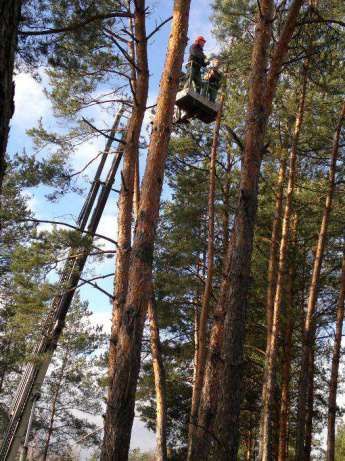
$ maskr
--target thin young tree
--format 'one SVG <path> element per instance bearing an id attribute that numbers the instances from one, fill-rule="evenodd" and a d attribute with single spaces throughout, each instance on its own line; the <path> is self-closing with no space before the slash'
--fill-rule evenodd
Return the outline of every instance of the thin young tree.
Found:
<path id="1" fill-rule="evenodd" d="M 286 172 L 286 160 L 285 155 L 281 160 L 278 176 L 277 187 L 277 192 L 274 215 L 272 226 L 269 261 L 268 266 L 268 283 L 266 304 L 267 338 L 267 344 L 269 343 L 271 336 L 272 329 L 273 311 L 274 301 L 276 289 L 278 266 L 279 235 L 280 233 L 284 194 L 284 187 Z"/>
<path id="2" fill-rule="evenodd" d="M 155 388 L 156 400 L 156 442 L 155 461 L 167 461 L 167 419 L 166 396 L 165 370 L 162 355 L 156 305 L 154 291 L 148 304 L 148 311 L 147 313 L 150 331 L 150 341 Z"/>
<path id="3" fill-rule="evenodd" d="M 331 368 L 331 377 L 329 385 L 328 408 L 327 440 L 327 461 L 335 461 L 335 427 L 337 404 L 337 392 L 338 382 L 339 366 L 341 350 L 342 336 L 344 316 L 345 298 L 345 258 L 343 258 L 340 280 L 340 285 L 338 298 L 336 308 L 336 325 Z"/>

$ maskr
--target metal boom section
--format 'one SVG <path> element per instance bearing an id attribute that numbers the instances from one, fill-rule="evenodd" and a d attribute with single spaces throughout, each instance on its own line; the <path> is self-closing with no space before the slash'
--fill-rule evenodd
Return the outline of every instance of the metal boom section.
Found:
<path id="1" fill-rule="evenodd" d="M 0 451 L 0 461 L 14 461 L 21 444 L 25 440 L 27 426 L 29 422 L 31 410 L 35 397 L 39 392 L 42 385 L 64 326 L 66 316 L 71 304 L 90 250 L 88 245 L 77 250 L 71 249 L 60 278 L 59 285 L 62 292 L 53 298 L 49 313 L 43 323 L 42 330 L 42 336 L 35 346 L 32 352 L 32 360 L 28 363 L 23 371 L 22 377 L 11 406 L 10 421 Z M 114 157 L 105 181 L 101 182 L 100 178 L 114 139 L 114 135 L 118 128 L 124 112 L 123 106 L 117 114 L 98 167 L 92 184 L 77 221 L 78 231 L 87 233 L 92 239 L 96 231 L 114 182 L 116 173 L 119 167 L 123 152 L 123 144 L 119 143 L 118 152 Z"/>

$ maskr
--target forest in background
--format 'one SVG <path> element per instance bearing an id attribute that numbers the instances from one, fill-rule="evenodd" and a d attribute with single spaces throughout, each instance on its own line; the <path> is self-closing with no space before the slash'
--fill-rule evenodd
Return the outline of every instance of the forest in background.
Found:
<path id="1" fill-rule="evenodd" d="M 28 460 L 94 459 L 124 461 L 307 461 L 312 460 L 341 461 L 345 459 L 342 344 L 345 292 L 345 182 L 344 89 L 345 9 L 342 0 L 214 0 L 211 20 L 224 78 L 219 97 L 222 102 L 215 124 L 206 124 L 196 119 L 184 125 L 174 123 L 174 108 L 184 57 L 192 40 L 187 29 L 193 22 L 189 0 L 175 0 L 166 20 L 156 17 L 154 2 L 139 0 L 13 0 L 0 0 L 0 184 L 1 188 L 0 273 L 0 442 L 4 438 L 9 422 L 11 404 L 27 363 L 40 367 L 46 357 L 35 355 L 34 348 L 44 331 L 52 301 L 76 292 L 39 397 L 29 441 Z M 47 207 L 53 207 L 60 201 L 85 199 L 97 163 L 105 152 L 108 166 L 121 153 L 122 161 L 111 193 L 114 235 L 110 238 L 91 231 L 80 232 L 75 220 L 48 221 L 32 212 L 28 195 L 47 190 Z M 62 129 L 52 132 L 43 117 L 29 132 L 33 146 L 19 152 L 6 151 L 10 122 L 15 110 L 13 76 L 25 71 L 48 82 L 46 92 Z M 158 40 L 162 27 L 171 29 L 156 102 L 149 101 L 151 72 L 149 60 L 151 40 Z M 92 307 L 78 292 L 87 285 L 109 300 L 113 308 L 109 335 L 92 321 Z M 134 415 L 156 434 L 155 453 L 129 449 Z M 72 290 L 58 280 L 66 265 L 78 260 L 80 254 L 90 255 L 84 272 L 76 270 L 79 284 Z M 80 170 L 72 169 L 73 158 L 92 140 L 100 147 Z M 91 107 L 98 107 L 99 119 L 90 117 Z M 110 273 L 102 270 L 105 262 L 113 266 Z M 119 112 L 122 121 L 113 129 Z M 108 180 L 99 180 L 100 191 Z"/>

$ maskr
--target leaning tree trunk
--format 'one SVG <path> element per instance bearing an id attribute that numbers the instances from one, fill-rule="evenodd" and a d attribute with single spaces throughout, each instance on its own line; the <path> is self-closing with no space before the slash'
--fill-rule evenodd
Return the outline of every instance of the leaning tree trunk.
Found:
<path id="1" fill-rule="evenodd" d="M 205 375 L 198 418 L 198 427 L 194 434 L 196 439 L 190 461 L 208 458 L 211 442 L 215 444 L 217 461 L 237 461 L 239 436 L 240 393 L 243 365 L 243 353 L 247 305 L 250 277 L 250 267 L 255 223 L 257 210 L 258 184 L 261 162 L 264 152 L 264 142 L 270 113 L 282 64 L 295 27 L 296 22 L 303 0 L 294 0 L 291 5 L 287 19 L 273 53 L 269 72 L 267 72 L 273 13 L 273 1 L 265 0 L 260 3 L 260 13 L 258 13 L 252 58 L 244 148 L 240 184 L 240 195 L 235 218 L 234 229 L 225 259 L 224 274 L 211 332 L 209 351 L 205 369 Z M 215 432 L 215 421 L 218 409 L 219 430 Z M 224 325 L 224 357 L 221 356 Z"/>
<path id="2" fill-rule="evenodd" d="M 10 121 L 14 112 L 14 84 L 13 79 L 14 63 L 17 41 L 18 26 L 20 18 L 22 0 L 0 0 L 0 195 L 2 192 L 2 186 L 6 165 L 5 159 L 8 139 Z"/>
<path id="3" fill-rule="evenodd" d="M 148 317 L 150 329 L 150 339 L 153 367 L 156 398 L 156 444 L 155 461 L 167 461 L 167 454 L 166 433 L 167 425 L 166 402 L 165 371 L 162 356 L 156 308 L 154 294 L 154 292 L 148 304 Z"/>
<path id="4" fill-rule="evenodd" d="M 136 49 L 131 51 L 132 58 L 136 57 L 136 65 L 140 72 L 135 73 L 135 69 L 132 69 L 132 84 L 134 92 L 132 113 L 129 121 L 125 140 L 124 159 L 122 174 L 122 184 L 119 202 L 119 207 L 116 270 L 114 287 L 115 297 L 113 308 L 113 315 L 109 354 L 109 372 L 110 380 L 114 373 L 114 364 L 116 360 L 116 347 L 118 332 L 120 328 L 127 290 L 131 244 L 133 197 L 136 164 L 138 155 L 140 134 L 145 113 L 148 93 L 148 81 L 149 77 L 147 53 L 145 0 L 138 0 L 135 7 L 133 28 L 135 35 Z"/>
<path id="5" fill-rule="evenodd" d="M 337 390 L 338 382 L 339 364 L 340 358 L 342 337 L 344 314 L 345 292 L 345 258 L 343 258 L 342 269 L 340 283 L 340 289 L 336 309 L 336 327 L 331 370 L 331 377 L 329 387 L 328 410 L 327 446 L 327 461 L 335 461 L 335 426 L 337 402 Z"/>
<path id="6" fill-rule="evenodd" d="M 158 218 L 161 192 L 173 118 L 174 107 L 185 47 L 186 47 L 190 4 L 190 0 L 175 0 L 174 5 L 172 28 L 165 65 L 161 81 L 156 113 L 151 136 L 146 168 L 142 183 L 139 214 L 137 221 L 130 261 L 127 294 L 122 317 L 114 345 L 114 350 L 112 367 L 113 373 L 110 378 L 108 400 L 105 418 L 105 430 L 101 456 L 101 461 L 127 461 L 129 448 L 131 429 L 133 424 L 137 379 L 139 374 L 142 336 L 147 306 L 151 294 L 152 266 L 155 232 Z"/>
<path id="7" fill-rule="evenodd" d="M 304 69 L 303 76 L 302 89 L 295 122 L 295 126 L 292 143 L 289 162 L 289 169 L 287 193 L 282 228 L 282 233 L 279 252 L 278 274 L 276 288 L 273 310 L 272 326 L 270 334 L 270 340 L 267 344 L 262 399 L 263 402 L 260 441 L 260 454 L 259 458 L 263 461 L 273 461 L 273 432 L 274 396 L 274 392 L 276 385 L 276 363 L 279 345 L 279 335 L 280 315 L 286 276 L 286 269 L 289 237 L 290 235 L 290 222 L 292 210 L 292 202 L 294 191 L 297 166 L 297 151 L 304 115 L 307 81 L 306 69 Z"/>
<path id="8" fill-rule="evenodd" d="M 306 317 L 304 325 L 302 354 L 298 400 L 296 443 L 295 457 L 296 461 L 300 461 L 304 456 L 305 428 L 305 422 L 308 378 L 307 370 L 312 345 L 313 327 L 313 320 L 318 291 L 319 280 L 327 236 L 327 232 L 329 219 L 331 213 L 335 184 L 336 165 L 339 152 L 339 146 L 342 127 L 345 115 L 345 104 L 344 102 L 334 136 L 329 174 L 328 189 L 316 249 L 313 266 L 311 283 L 310 283 Z"/>
<path id="9" fill-rule="evenodd" d="M 196 352 L 195 375 L 192 397 L 189 430 L 189 440 L 191 444 L 194 439 L 191 434 L 195 431 L 202 387 L 203 382 L 207 349 L 207 328 L 209 316 L 210 300 L 212 291 L 212 287 L 214 263 L 214 233 L 215 211 L 216 169 L 217 154 L 219 141 L 220 128 L 224 99 L 222 94 L 221 102 L 221 106 L 218 112 L 215 126 L 209 166 L 209 180 L 208 203 L 208 236 L 207 259 L 207 269 L 206 280 L 203 294 L 199 325 L 198 329 L 197 354 Z M 189 449 L 189 454 L 193 450 L 190 444 Z"/>

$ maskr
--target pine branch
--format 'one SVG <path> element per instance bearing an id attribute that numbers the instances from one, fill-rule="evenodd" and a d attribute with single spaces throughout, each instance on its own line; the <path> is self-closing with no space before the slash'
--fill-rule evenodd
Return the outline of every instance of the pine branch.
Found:
<path id="1" fill-rule="evenodd" d="M 233 138 L 234 140 L 241 150 L 242 152 L 244 148 L 244 146 L 243 141 L 242 141 L 233 129 L 228 126 L 226 126 L 226 128 Z"/>
<path id="2" fill-rule="evenodd" d="M 42 30 L 29 31 L 27 30 L 20 30 L 18 33 L 25 36 L 37 36 L 44 35 L 57 34 L 74 31 L 79 29 L 95 21 L 102 20 L 119 17 L 124 18 L 130 18 L 134 16 L 128 12 L 115 12 L 115 13 L 104 15 L 106 14 L 101 14 L 93 16 L 81 22 L 73 23 L 68 26 L 61 28 L 54 28 Z"/>

